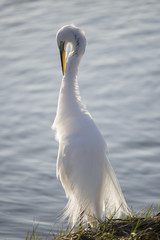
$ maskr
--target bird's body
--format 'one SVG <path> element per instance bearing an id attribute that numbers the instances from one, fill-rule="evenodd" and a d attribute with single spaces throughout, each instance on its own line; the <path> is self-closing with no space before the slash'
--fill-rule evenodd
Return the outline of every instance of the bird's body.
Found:
<path id="1" fill-rule="evenodd" d="M 96 219 L 100 220 L 105 209 L 106 209 L 107 213 L 112 213 L 116 210 L 115 216 L 120 216 L 122 212 L 128 213 L 128 208 L 124 198 L 122 192 L 110 163 L 106 155 L 107 149 L 105 141 L 86 108 L 82 103 L 80 98 L 77 80 L 76 78 L 79 64 L 85 50 L 86 42 L 85 36 L 83 32 L 74 26 L 65 26 L 57 32 L 57 42 L 61 52 L 62 69 L 64 76 L 62 80 L 58 103 L 56 118 L 53 124 L 53 128 L 56 132 L 56 138 L 59 143 L 59 147 L 57 161 L 57 175 L 60 179 L 68 200 L 64 216 L 69 217 L 69 221 L 75 224 L 80 216 L 88 221 L 92 225 L 96 225 L 97 221 Z M 71 43 L 71 51 L 68 57 L 65 71 L 65 55 L 63 55 L 66 48 L 67 43 Z"/>

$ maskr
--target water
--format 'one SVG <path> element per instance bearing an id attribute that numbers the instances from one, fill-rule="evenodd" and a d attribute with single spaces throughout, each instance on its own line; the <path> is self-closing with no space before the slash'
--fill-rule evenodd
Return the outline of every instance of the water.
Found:
<path id="1" fill-rule="evenodd" d="M 55 116 L 60 82 L 62 77 L 59 56 L 56 44 L 55 35 L 58 29 L 65 24 L 73 23 L 85 30 L 88 43 L 87 49 L 79 70 L 79 83 L 82 98 L 103 134 L 107 142 L 109 150 L 109 157 L 119 180 L 128 204 L 136 211 L 140 210 L 143 206 L 157 205 L 160 199 L 160 113 L 159 108 L 160 96 L 160 4 L 157 0 L 130 1 L 126 0 L 118 1 L 107 0 L 97 1 L 61 1 L 41 0 L 37 1 L 1 0 L 0 7 L 0 151 L 0 239 L 24 239 L 28 230 L 32 230 L 32 223 L 39 223 L 38 231 L 46 233 L 57 220 L 57 216 L 66 204 L 66 198 L 60 183 L 56 178 L 56 165 L 57 147 L 51 127 Z"/>

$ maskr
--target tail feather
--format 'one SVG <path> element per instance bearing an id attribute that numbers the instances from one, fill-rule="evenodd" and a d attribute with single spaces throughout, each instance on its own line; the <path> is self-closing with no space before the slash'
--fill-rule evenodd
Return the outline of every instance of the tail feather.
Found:
<path id="1" fill-rule="evenodd" d="M 129 214 L 130 212 L 124 197 L 120 186 L 113 169 L 109 161 L 107 161 L 106 172 L 106 181 L 105 188 L 104 193 L 105 191 L 105 198 L 104 196 L 105 201 L 105 205 L 106 213 L 107 215 L 111 213 L 111 214 L 115 214 L 113 215 L 118 218 L 123 214 Z"/>
<path id="2" fill-rule="evenodd" d="M 86 220 L 93 226 L 97 226 L 98 220 L 101 220 L 104 211 L 105 209 L 105 217 L 109 217 L 111 215 L 115 218 L 119 218 L 123 215 L 121 214 L 126 214 L 126 215 L 130 214 L 130 211 L 125 200 L 119 184 L 113 169 L 109 161 L 107 161 L 106 169 L 105 174 L 105 181 L 103 185 L 101 190 L 102 194 L 97 198 L 98 200 L 99 198 L 98 203 L 92 199 L 94 201 L 92 201 L 85 196 L 85 194 L 81 194 L 81 192 L 78 192 L 76 188 L 75 192 L 73 189 L 73 194 L 70 194 L 69 197 L 68 202 L 65 208 L 63 216 L 63 219 L 68 218 L 69 223 L 72 223 L 72 228 L 78 221 Z M 97 205 L 99 210 L 97 212 Z M 83 217 L 82 215 L 83 212 Z"/>

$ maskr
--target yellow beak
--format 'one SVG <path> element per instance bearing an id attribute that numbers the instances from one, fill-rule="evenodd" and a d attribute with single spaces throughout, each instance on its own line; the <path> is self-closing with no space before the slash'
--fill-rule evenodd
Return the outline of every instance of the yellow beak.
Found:
<path id="1" fill-rule="evenodd" d="M 65 75 L 66 61 L 66 52 L 63 48 L 61 51 L 60 49 L 60 55 L 61 61 L 62 71 L 63 75 Z"/>

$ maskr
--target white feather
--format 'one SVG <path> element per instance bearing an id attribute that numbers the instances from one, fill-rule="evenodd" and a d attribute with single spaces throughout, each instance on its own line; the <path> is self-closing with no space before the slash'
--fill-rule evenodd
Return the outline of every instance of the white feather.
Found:
<path id="1" fill-rule="evenodd" d="M 106 155 L 107 149 L 105 141 L 86 108 L 81 101 L 78 88 L 77 77 L 76 79 L 79 64 L 86 47 L 86 41 L 84 33 L 74 26 L 65 26 L 57 32 L 57 40 L 58 46 L 61 41 L 69 42 L 72 46 L 66 66 L 66 73 L 62 80 L 59 96 L 57 112 L 55 120 L 52 127 L 56 132 L 56 138 L 59 143 L 59 146 L 57 162 L 57 177 L 59 177 L 68 199 L 68 203 L 64 215 L 65 217 L 69 217 L 69 221 L 74 225 L 82 213 L 85 219 L 93 225 L 96 225 L 96 219 L 101 219 L 105 208 L 107 214 L 116 212 L 116 217 L 119 217 L 123 212 L 128 213 L 128 208 L 115 174 Z"/>

